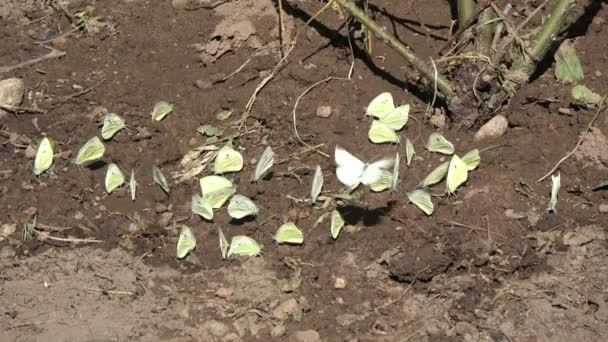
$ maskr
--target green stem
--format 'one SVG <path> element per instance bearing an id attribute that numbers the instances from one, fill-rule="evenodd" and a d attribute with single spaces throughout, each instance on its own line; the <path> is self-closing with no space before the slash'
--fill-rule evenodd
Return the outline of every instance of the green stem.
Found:
<path id="1" fill-rule="evenodd" d="M 478 44 L 478 48 L 481 54 L 490 57 L 491 55 L 491 48 L 494 31 L 496 14 L 492 8 L 486 8 L 481 16 L 479 33 Z"/>
<path id="2" fill-rule="evenodd" d="M 458 8 L 457 7 L 458 13 L 458 22 L 459 26 L 463 25 L 472 15 L 475 10 L 476 6 L 474 1 L 472 0 L 458 0 L 457 4 Z"/>
<path id="3" fill-rule="evenodd" d="M 391 47 L 398 53 L 431 84 L 437 83 L 438 90 L 446 97 L 454 94 L 453 86 L 447 79 L 440 75 L 435 76 L 435 70 L 430 66 L 425 63 L 412 53 L 409 48 L 402 43 L 377 24 L 374 20 L 369 17 L 350 0 L 335 0 L 342 8 L 346 10 L 358 20 L 363 25 Z"/>

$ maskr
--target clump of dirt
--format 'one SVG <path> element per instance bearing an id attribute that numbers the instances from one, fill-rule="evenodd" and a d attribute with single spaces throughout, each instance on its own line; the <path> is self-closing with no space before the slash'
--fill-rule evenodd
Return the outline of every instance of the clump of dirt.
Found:
<path id="1" fill-rule="evenodd" d="M 3 0 L 0 4 L 0 21 L 6 21 L 25 22 L 29 21 L 28 16 L 34 11 L 47 7 L 42 0 Z"/>
<path id="2" fill-rule="evenodd" d="M 244 1 L 230 1 L 220 5 L 215 8 L 216 15 L 222 17 L 207 41 L 201 44 L 195 44 L 199 59 L 203 65 L 211 64 L 227 53 L 231 52 L 236 53 L 240 47 L 244 45 L 253 50 L 253 56 L 278 54 L 280 45 L 286 37 L 290 37 L 295 26 L 293 20 L 287 16 L 283 24 L 285 29 L 283 33 L 279 31 L 279 25 L 265 26 L 267 22 L 275 22 L 275 18 L 268 15 L 275 10 L 273 1 L 267 0 L 246 0 Z"/>
<path id="3" fill-rule="evenodd" d="M 582 142 L 575 154 L 575 158 L 582 163 L 584 167 L 593 167 L 605 170 L 608 165 L 608 149 L 606 148 L 608 145 L 608 139 L 599 128 L 592 128 L 589 132 L 583 133 L 584 137 Z"/>

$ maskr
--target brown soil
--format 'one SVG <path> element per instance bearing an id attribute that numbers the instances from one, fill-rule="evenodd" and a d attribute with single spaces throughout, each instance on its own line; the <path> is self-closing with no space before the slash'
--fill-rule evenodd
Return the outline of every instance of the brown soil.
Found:
<path id="1" fill-rule="evenodd" d="M 400 139 L 416 139 L 417 157 L 410 168 L 401 167 L 401 190 L 394 194 L 363 191 L 361 200 L 340 206 L 348 225 L 336 241 L 329 236 L 328 219 L 315 226 L 318 217 L 334 207 L 320 209 L 288 199 L 307 197 L 315 165 L 322 165 L 327 192 L 340 189 L 332 159 L 304 149 L 295 136 L 291 114 L 297 99 L 309 86 L 328 77 L 347 77 L 350 67 L 350 53 L 340 12 L 330 8 L 305 28 L 304 22 L 323 5 L 314 1 L 284 2 L 286 32 L 279 37 L 277 4 L 270 0 L 242 0 L 196 10 L 176 10 L 170 1 L 119 0 L 103 1 L 67 1 L 69 8 L 84 7 L 105 19 L 88 27 L 89 32 L 69 34 L 50 43 L 67 55 L 3 74 L 1 78 L 20 77 L 45 114 L 9 114 L 0 120 L 0 130 L 20 135 L 33 146 L 45 135 L 58 141 L 53 168 L 36 179 L 27 150 L 3 136 L 0 148 L 0 341 L 227 341 L 274 340 L 315 341 L 315 330 L 323 341 L 605 341 L 608 337 L 607 215 L 598 209 L 608 201 L 606 190 L 592 191 L 606 176 L 606 117 L 602 115 L 577 154 L 560 167 L 562 187 L 556 213 L 546 212 L 551 180 L 535 182 L 572 149 L 596 109 L 572 105 L 568 87 L 555 81 L 550 60 L 533 83 L 524 87 L 502 113 L 511 123 L 506 135 L 491 141 L 473 142 L 473 132 L 445 128 L 444 134 L 460 152 L 497 143 L 510 145 L 483 153 L 481 164 L 455 196 L 437 201 L 435 211 L 429 218 L 407 201 L 405 195 L 445 158 L 423 152 L 423 142 L 434 129 L 424 118 L 427 99 L 403 81 L 403 61 L 391 50 L 377 41 L 371 59 L 365 57 L 360 39 L 355 41 L 355 64 L 351 81 L 335 79 L 318 85 L 298 102 L 296 131 L 305 142 L 332 156 L 336 143 L 366 160 L 403 153 L 403 145 L 373 145 L 366 139 L 370 121 L 362 113 L 372 97 L 389 90 L 397 102 L 412 104 L 411 118 Z M 245 157 L 245 170 L 233 176 L 239 192 L 254 199 L 262 211 L 257 219 L 235 222 L 221 209 L 211 223 L 191 214 L 190 201 L 201 175 L 179 182 L 177 178 L 189 167 L 181 159 L 206 140 L 195 128 L 212 123 L 231 135 L 257 85 L 270 73 L 297 30 L 303 30 L 289 61 L 258 94 L 242 134 L 232 141 Z M 71 29 L 67 19 L 41 1 L 9 1 L 0 6 L 0 67 L 15 64 L 49 52 L 37 42 L 52 39 Z M 425 58 L 433 56 L 448 34 L 452 13 L 444 0 L 421 1 L 416 11 L 432 34 L 428 39 L 415 14 L 399 1 L 380 0 L 372 6 L 376 19 Z M 608 93 L 608 5 L 597 0 L 566 35 L 574 39 L 588 86 L 599 94 Z M 129 127 L 106 144 L 105 162 L 83 169 L 70 163 L 82 144 L 99 133 L 98 120 L 109 111 L 123 115 Z M 217 226 L 228 236 L 247 234 L 264 245 L 263 256 L 222 260 L 217 245 Z M 139 185 L 136 201 L 131 201 L 127 186 L 107 196 L 104 187 L 105 163 L 116 162 L 127 176 L 134 168 Z M 280 223 L 295 219 L 306 236 L 303 246 L 275 246 L 271 237 Z M 41 235 L 22 241 L 22 224 L 33 211 L 51 236 L 70 239 L 95 238 L 102 243 L 81 243 L 43 239 Z M 275 149 L 273 174 L 256 184 L 248 182 L 257 159 L 267 144 Z M 198 241 L 196 251 L 181 261 L 174 256 L 180 225 L 191 226 Z M 175 111 L 161 122 L 153 122 L 148 114 L 159 99 L 175 102 Z M 169 196 L 153 182 L 151 166 L 158 165 L 170 180 Z M 324 104 L 333 107 L 330 118 L 316 117 L 316 109 Z M 225 108 L 235 111 L 229 119 L 220 123 L 214 115 Z M 345 288 L 334 288 L 337 278 L 345 280 Z"/>

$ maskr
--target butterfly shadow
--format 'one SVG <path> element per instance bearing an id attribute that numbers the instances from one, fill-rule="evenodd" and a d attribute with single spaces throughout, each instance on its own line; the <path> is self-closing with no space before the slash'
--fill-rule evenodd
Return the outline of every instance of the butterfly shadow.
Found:
<path id="1" fill-rule="evenodd" d="M 354 205 L 347 205 L 337 209 L 344 218 L 345 224 L 350 225 L 354 225 L 361 222 L 365 226 L 373 226 L 379 223 L 381 216 L 387 215 L 390 211 L 392 207 L 383 207 L 370 209 L 370 208 Z"/>
<path id="2" fill-rule="evenodd" d="M 97 170 L 104 168 L 107 164 L 105 161 L 99 160 L 86 165 L 85 167 L 89 169 L 94 171 Z"/>
<path id="3" fill-rule="evenodd" d="M 239 226 L 249 222 L 255 221 L 256 218 L 257 217 L 249 215 L 251 216 L 247 216 L 240 219 L 231 218 L 229 222 L 230 224 Z"/>

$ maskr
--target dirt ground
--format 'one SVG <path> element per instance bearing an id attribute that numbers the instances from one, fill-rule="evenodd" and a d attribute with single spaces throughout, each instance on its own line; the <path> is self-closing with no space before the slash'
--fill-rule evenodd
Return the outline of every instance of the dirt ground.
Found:
<path id="1" fill-rule="evenodd" d="M 562 185 L 556 214 L 547 212 L 551 181 L 535 182 L 572 149 L 596 110 L 573 105 L 569 88 L 555 81 L 553 60 L 546 62 L 532 83 L 524 87 L 501 114 L 509 119 L 509 128 L 502 137 L 476 142 L 474 132 L 451 128 L 454 117 L 442 131 L 460 153 L 494 144 L 510 145 L 482 153 L 481 164 L 455 196 L 437 201 L 433 216 L 426 216 L 404 197 L 445 157 L 424 152 L 424 141 L 435 128 L 424 118 L 428 99 L 404 82 L 403 59 L 379 41 L 368 59 L 358 38 L 354 42 L 355 62 L 350 81 L 351 55 L 342 14 L 331 7 L 305 28 L 304 22 L 324 4 L 317 1 L 283 1 L 285 30 L 280 33 L 277 3 L 271 0 L 218 1 L 64 0 L 65 9 L 87 8 L 87 32 L 72 31 L 67 17 L 44 0 L 9 1 L 0 3 L 0 69 L 46 54 L 51 46 L 66 55 L 0 74 L 0 79 L 23 78 L 28 95 L 23 105 L 43 107 L 48 113 L 4 113 L 0 122 L 0 341 L 573 341 L 604 341 L 608 340 L 608 191 L 592 189 L 608 178 L 608 118 L 600 116 L 592 133 L 560 168 Z M 412 105 L 411 118 L 400 139 L 415 139 L 417 155 L 409 169 L 402 165 L 400 190 L 394 194 L 363 191 L 361 200 L 341 205 L 347 225 L 337 240 L 330 238 L 328 218 L 317 225 L 320 216 L 330 210 L 292 200 L 308 196 L 315 165 L 322 166 L 326 192 L 339 190 L 333 159 L 302 146 L 295 135 L 292 111 L 297 102 L 297 133 L 306 143 L 331 156 L 337 143 L 365 160 L 405 153 L 403 145 L 373 145 L 366 139 L 370 120 L 362 115 L 370 100 L 381 92 L 390 91 L 398 102 Z M 199 177 L 212 173 L 210 166 L 191 177 L 193 163 L 183 159 L 187 154 L 199 161 L 206 154 L 198 148 L 208 139 L 195 130 L 202 124 L 214 125 L 233 135 L 256 87 L 271 72 L 299 29 L 301 33 L 286 65 L 259 91 L 242 131 L 232 141 L 245 158 L 245 170 L 232 176 L 239 192 L 255 200 L 261 211 L 256 219 L 234 222 L 222 208 L 209 223 L 190 212 L 191 195 L 199 189 Z M 375 18 L 423 58 L 433 57 L 448 35 L 453 11 L 446 0 L 419 2 L 414 10 L 400 1 L 380 0 L 369 3 Z M 600 94 L 608 94 L 608 3 L 597 0 L 585 9 L 578 3 L 574 27 L 561 34 L 573 39 L 583 66 L 585 84 Z M 128 127 L 106 143 L 105 163 L 116 162 L 127 175 L 134 168 L 139 188 L 134 202 L 126 186 L 108 195 L 104 188 L 105 166 L 78 167 L 71 162 L 81 145 L 99 133 L 99 120 L 110 111 L 124 116 Z M 263 256 L 222 259 L 218 247 L 217 226 L 228 236 L 249 235 L 263 244 Z M 34 177 L 32 150 L 44 135 L 58 141 L 53 169 Z M 278 225 L 295 219 L 306 237 L 302 246 L 275 245 L 272 237 Z M 254 163 L 268 144 L 276 153 L 272 175 L 255 184 L 249 182 Z M 177 260 L 175 250 L 180 226 L 192 227 L 198 247 L 185 259 Z M 149 119 L 153 105 L 162 99 L 175 104 L 175 111 L 159 123 Z M 24 241 L 22 226 L 34 212 L 41 231 L 59 240 L 36 233 Z M 168 195 L 152 180 L 152 165 L 162 168 L 172 188 Z M 222 110 L 234 110 L 228 121 L 218 121 L 214 115 Z M 330 117 L 316 116 L 319 105 L 333 108 Z M 306 88 L 329 77 L 341 78 L 322 82 L 299 100 Z M 514 7 L 525 12 L 529 1 L 521 1 Z M 77 239 L 95 239 L 101 242 L 79 243 Z"/>

